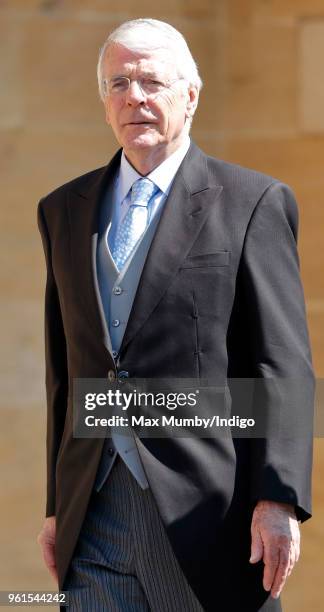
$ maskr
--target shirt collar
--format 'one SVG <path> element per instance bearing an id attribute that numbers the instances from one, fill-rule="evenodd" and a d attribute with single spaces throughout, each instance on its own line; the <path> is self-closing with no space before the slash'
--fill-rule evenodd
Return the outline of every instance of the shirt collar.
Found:
<path id="1" fill-rule="evenodd" d="M 151 172 L 146 176 L 155 183 L 163 193 L 167 195 L 170 191 L 171 185 L 176 173 L 188 150 L 190 145 L 190 139 L 188 135 L 184 141 L 173 154 L 172 154 Z M 119 193 L 120 203 L 123 202 L 134 182 L 143 176 L 138 173 L 128 161 L 123 150 L 122 153 L 120 165 L 119 180 Z"/>

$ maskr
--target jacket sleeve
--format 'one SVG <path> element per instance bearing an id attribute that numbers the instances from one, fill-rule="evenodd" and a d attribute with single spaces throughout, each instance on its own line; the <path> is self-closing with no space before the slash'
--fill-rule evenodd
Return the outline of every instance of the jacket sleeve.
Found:
<path id="1" fill-rule="evenodd" d="M 56 483 L 56 463 L 63 432 L 67 407 L 68 383 L 66 345 L 58 292 L 52 267 L 50 239 L 43 209 L 43 199 L 38 204 L 37 218 L 45 255 L 47 274 L 45 296 L 45 350 L 46 372 L 47 420 L 46 450 L 47 462 L 47 488 L 46 517 L 55 515 Z"/>
<path id="2" fill-rule="evenodd" d="M 273 182 L 264 193 L 253 212 L 246 235 L 241 263 L 241 271 L 244 290 L 248 325 L 249 350 L 252 360 L 252 376 L 256 379 L 253 406 L 254 414 L 270 421 L 269 435 L 251 440 L 251 493 L 253 502 L 263 499 L 294 504 L 298 519 L 303 521 L 311 516 L 311 481 L 313 438 L 314 378 L 306 319 L 303 290 L 300 277 L 297 247 L 298 211 L 294 195 L 288 186 L 279 182 Z M 270 434 L 272 415 L 279 428 L 273 428 Z"/>

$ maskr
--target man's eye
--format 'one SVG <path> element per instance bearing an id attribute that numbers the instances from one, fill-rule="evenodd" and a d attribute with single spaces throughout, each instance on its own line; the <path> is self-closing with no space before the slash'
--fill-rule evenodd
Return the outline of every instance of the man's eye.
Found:
<path id="1" fill-rule="evenodd" d="M 123 88 L 127 85 L 125 84 L 128 82 L 123 79 L 117 79 L 113 81 L 112 81 L 110 85 L 112 90 L 118 90 Z"/>
<path id="2" fill-rule="evenodd" d="M 156 79 L 148 78 L 142 80 L 142 84 L 145 86 L 154 87 L 163 87 L 163 83 Z"/>

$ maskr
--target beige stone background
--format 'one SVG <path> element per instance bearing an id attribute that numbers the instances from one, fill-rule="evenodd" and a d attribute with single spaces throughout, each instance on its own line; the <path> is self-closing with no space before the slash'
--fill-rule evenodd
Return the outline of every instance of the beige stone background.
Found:
<path id="1" fill-rule="evenodd" d="M 44 515 L 45 451 L 45 417 L 43 347 L 43 295 L 45 275 L 43 254 L 36 224 L 36 208 L 39 198 L 63 182 L 107 162 L 117 145 L 105 124 L 96 88 L 95 71 L 98 49 L 109 31 L 124 19 L 149 16 L 168 21 L 184 33 L 198 62 L 205 83 L 192 133 L 195 140 L 207 153 L 271 174 L 290 184 L 296 193 L 300 211 L 299 248 L 316 372 L 318 377 L 324 375 L 324 298 L 323 265 L 324 177 L 324 0 L 165 0 L 155 3 L 143 0 L 0 0 L 0 122 L 1 230 L 1 337 L 2 383 L 0 518 L 1 549 L 0 589 L 49 589 L 54 587 L 42 564 L 36 540 Z M 324 495 L 321 484 L 324 467 L 324 442 L 317 439 L 315 448 L 314 493 L 314 518 L 302 527 L 303 555 L 295 571 L 289 580 L 283 598 L 286 612 L 315 612 L 323 609 L 324 587 L 323 519 Z"/>

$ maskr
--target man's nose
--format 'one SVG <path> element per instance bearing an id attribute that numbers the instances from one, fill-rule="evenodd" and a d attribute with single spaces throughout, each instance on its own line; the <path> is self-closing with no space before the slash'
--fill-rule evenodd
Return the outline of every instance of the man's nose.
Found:
<path id="1" fill-rule="evenodd" d="M 126 102 L 132 105 L 133 104 L 139 104 L 145 101 L 145 95 L 142 90 L 137 80 L 132 80 L 126 93 Z"/>

